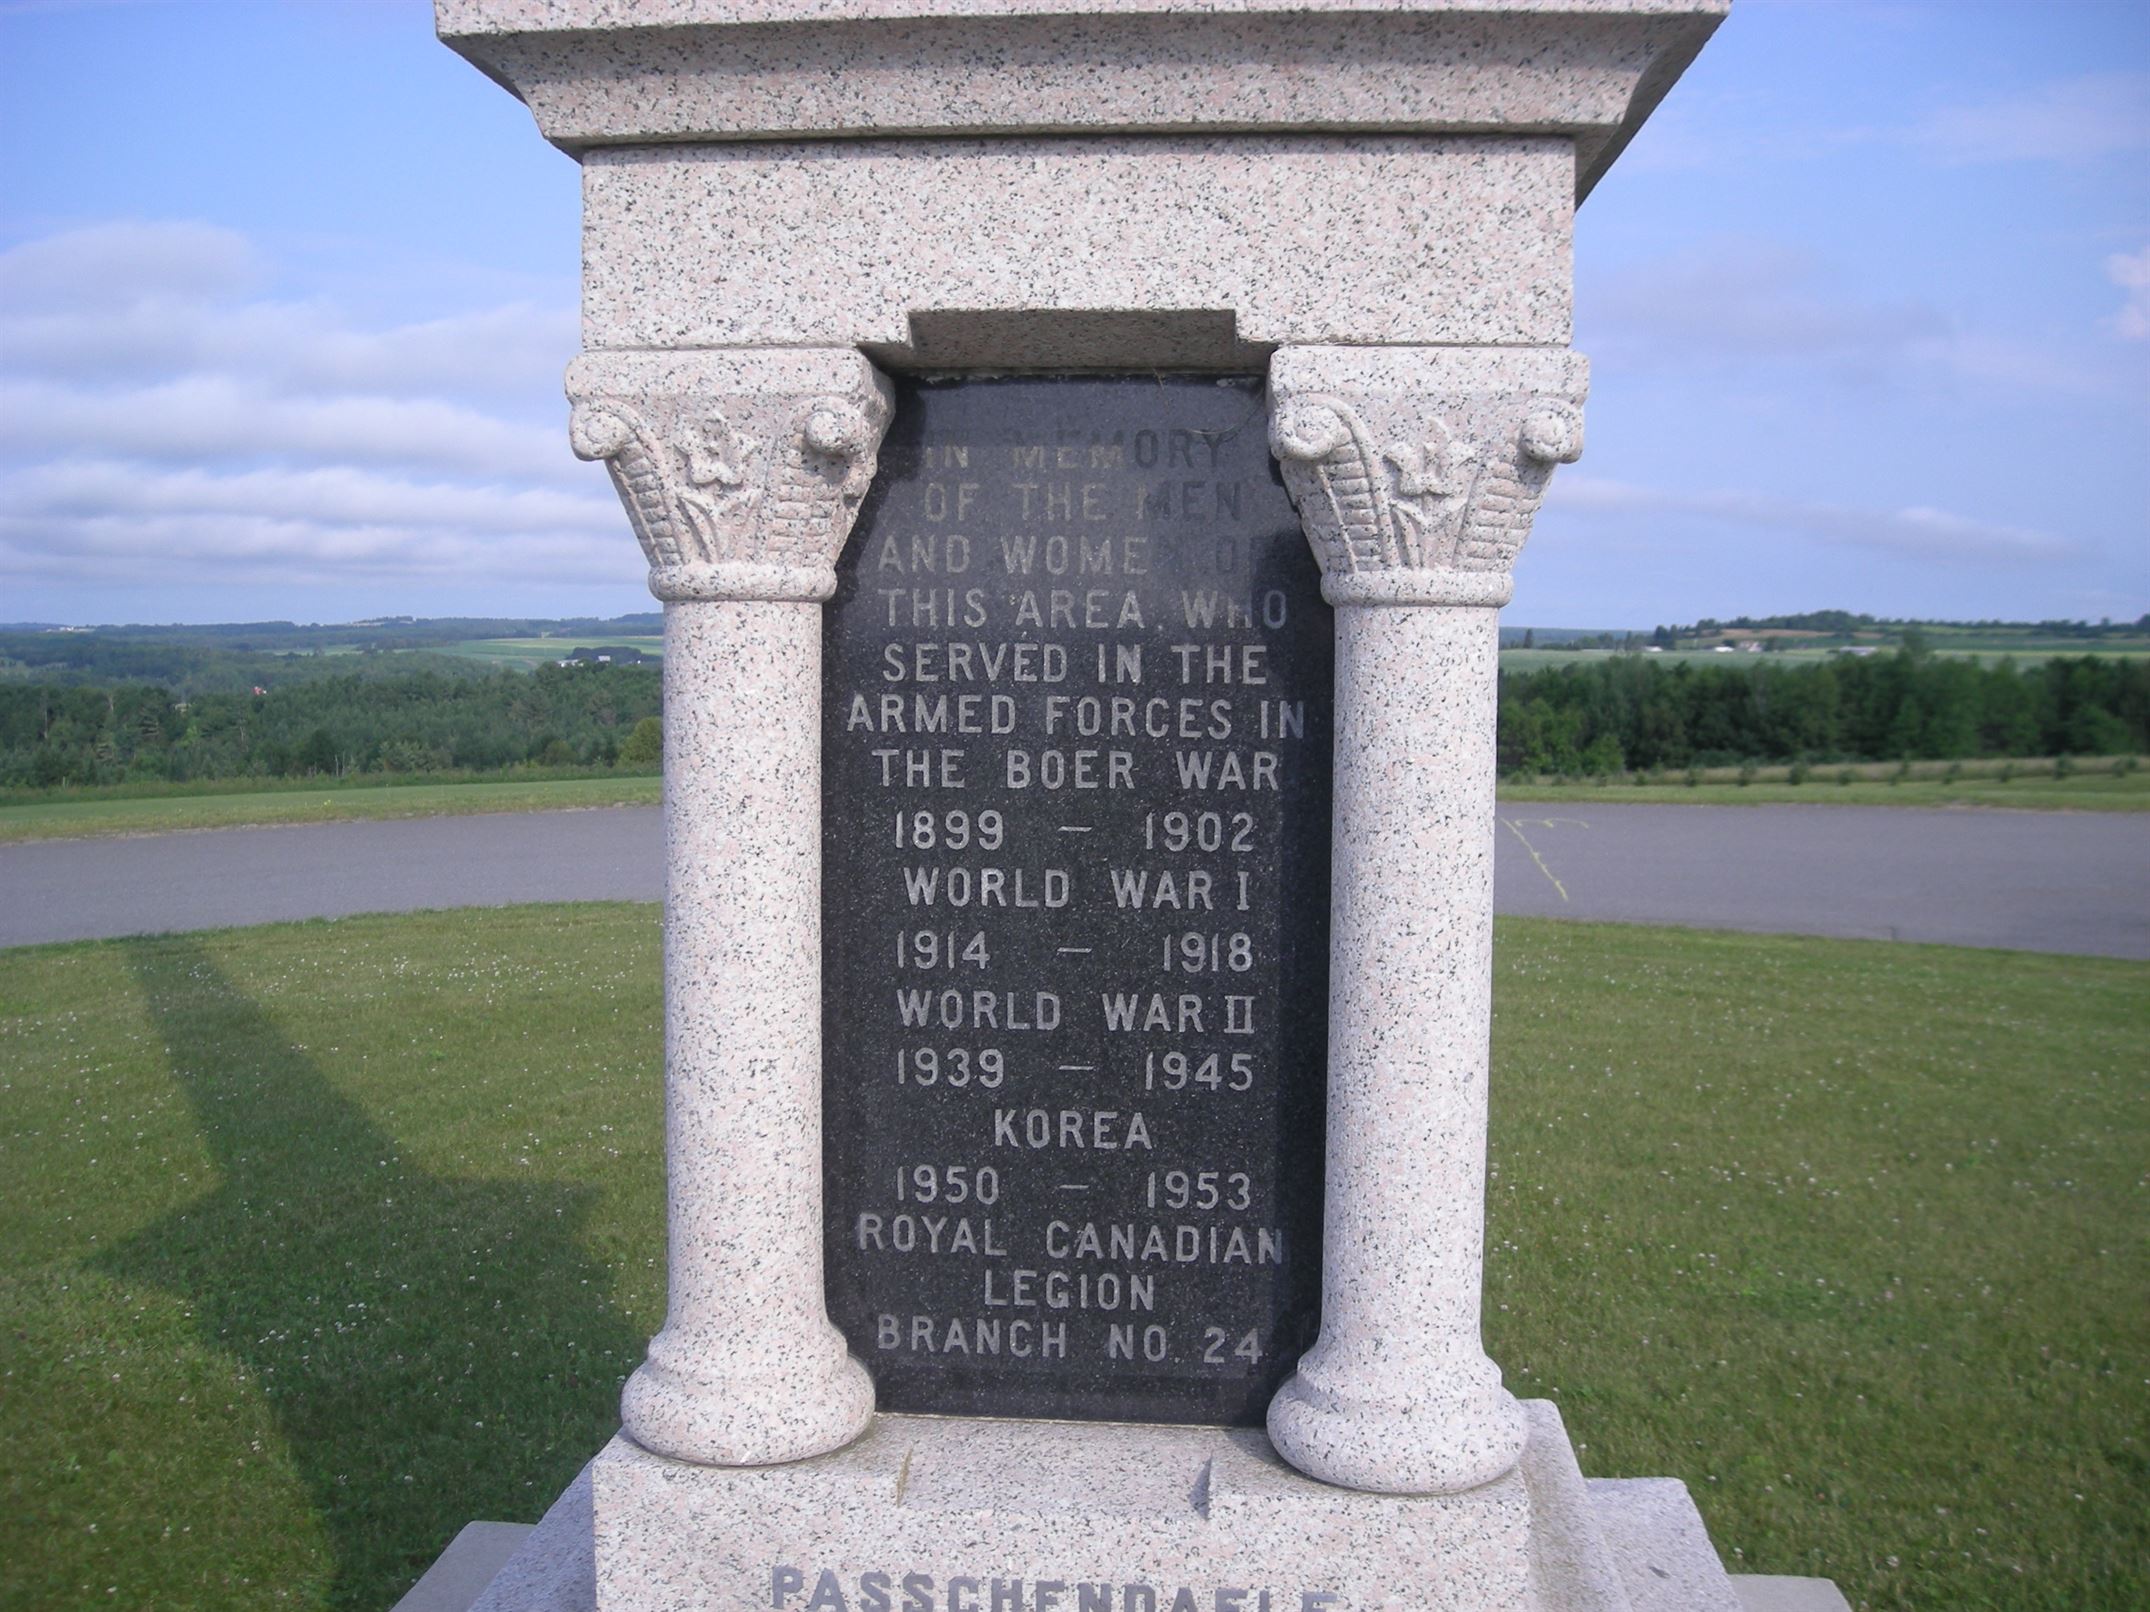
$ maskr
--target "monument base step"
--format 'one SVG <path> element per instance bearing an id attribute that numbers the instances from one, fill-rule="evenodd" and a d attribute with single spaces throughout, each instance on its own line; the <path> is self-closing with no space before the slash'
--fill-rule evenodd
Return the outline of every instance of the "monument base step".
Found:
<path id="1" fill-rule="evenodd" d="M 1462 1496 L 1376 1496 L 1317 1483 L 1287 1468 L 1254 1430 L 885 1416 L 845 1451 L 779 1468 L 714 1469 L 665 1460 L 616 1437 L 532 1529 L 472 1524 L 394 1612 L 858 1612 L 1096 1612 L 1336 1612 L 1841 1612 L 1844 1600 L 1826 1580 L 1734 1579 L 1725 1573 L 1683 1484 L 1669 1479 L 1583 1481 L 1555 1407 L 1529 1401 L 1530 1439 L 1517 1472 Z"/>

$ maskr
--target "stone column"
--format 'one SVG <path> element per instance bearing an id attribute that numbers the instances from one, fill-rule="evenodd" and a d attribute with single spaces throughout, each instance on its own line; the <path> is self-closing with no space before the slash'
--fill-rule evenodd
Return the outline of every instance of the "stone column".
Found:
<path id="1" fill-rule="evenodd" d="M 1271 1405 L 1267 1425 L 1279 1453 L 1308 1475 L 1355 1488 L 1398 1493 L 1456 1492 L 1493 1480 L 1514 1466 L 1526 1437 L 1522 1412 L 1482 1349 L 1481 1307 L 1490 1007 L 1498 611 L 1512 593 L 1511 571 L 1555 464 L 1579 457 L 1586 363 L 1563 349 L 1307 347 L 1281 348 L 1271 365 L 1271 442 L 1337 608 L 1332 938 L 1322 1330 Z"/>
<path id="2" fill-rule="evenodd" d="M 835 568 L 890 414 L 888 386 L 854 350 L 718 350 L 588 352 L 569 367 L 573 447 L 580 457 L 605 460 L 650 562 L 650 588 L 665 603 L 666 1123 L 669 1294 L 666 1321 L 623 1393 L 623 1430 L 645 1449 L 684 1460 L 727 1466 L 784 1462 L 837 1449 L 861 1432 L 873 1411 L 872 1383 L 826 1315 L 822 1259 L 820 813 L 821 605 L 836 589 Z"/>

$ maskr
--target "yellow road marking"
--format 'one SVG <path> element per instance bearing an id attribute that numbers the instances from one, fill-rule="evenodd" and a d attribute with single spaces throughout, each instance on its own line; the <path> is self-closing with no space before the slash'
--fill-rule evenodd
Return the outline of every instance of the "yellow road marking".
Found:
<path id="1" fill-rule="evenodd" d="M 1559 818 L 1547 818 L 1522 820 L 1503 818 L 1502 821 L 1525 847 L 1538 869 L 1551 883 L 1564 903 L 1569 902 L 1568 894 L 1562 882 L 1553 872 L 1522 830 L 1520 821 L 1527 821 L 1550 828 L 1563 825 L 1587 828 L 1588 824 L 1582 820 Z"/>

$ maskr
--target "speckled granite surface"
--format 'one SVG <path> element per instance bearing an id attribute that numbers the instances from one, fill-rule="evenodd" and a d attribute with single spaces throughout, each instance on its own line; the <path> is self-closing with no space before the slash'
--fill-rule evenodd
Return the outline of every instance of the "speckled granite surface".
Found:
<path id="1" fill-rule="evenodd" d="M 1524 1442 L 1523 1416 L 1480 1345 L 1491 959 L 1497 612 L 1552 467 L 1581 453 L 1584 363 L 1564 350 L 1312 346 L 1281 349 L 1269 370 L 1270 440 L 1337 609 L 1327 1154 L 1321 1338 L 1272 1402 L 1267 1425 L 1278 1450 L 1303 1472 L 1353 1487 L 1414 1493 L 1463 1491 L 1506 1471 Z"/>
<path id="2" fill-rule="evenodd" d="M 565 1494 L 476 1603 L 473 1612 L 687 1612 L 691 1609 L 929 1607 L 939 1612 L 1155 1612 L 1399 1612 L 1449 1608 L 1462 1612 L 1738 1612 L 1735 1585 L 1716 1564 L 1684 1487 L 1667 1479 L 1611 1488 L 1582 1479 L 1557 1413 L 1548 1402 L 1524 1402 L 1530 1444 L 1516 1473 L 1465 1495 L 1417 1498 L 1358 1494 L 1307 1480 L 1279 1462 L 1258 1433 L 1206 1429 L 887 1417 L 845 1452 L 783 1467 L 726 1471 L 665 1462 L 616 1439 Z"/>
<path id="3" fill-rule="evenodd" d="M 684 1460 L 727 1463 L 787 1461 L 824 1452 L 854 1437 L 873 1412 L 873 1385 L 825 1313 L 821 1248 L 820 613 L 890 414 L 886 383 L 852 350 L 586 354 L 569 369 L 575 451 L 608 462 L 665 606 L 667 1316 L 623 1394 L 623 1425 L 645 1447 Z"/>
<path id="4" fill-rule="evenodd" d="M 1333 603 L 1499 607 L 1511 597 L 1512 571 L 1556 467 L 1581 457 L 1587 365 L 1581 355 L 1561 349 L 1311 345 L 1281 349 L 1270 367 L 1271 443 L 1324 574 L 1324 594 Z"/>
<path id="5" fill-rule="evenodd" d="M 528 102 L 544 136 L 572 152 L 608 145 L 832 135 L 1311 129 L 1392 132 L 1559 130 L 1577 145 L 1576 193 L 1584 195 L 1716 27 L 1730 0 L 1552 0 L 1475 6 L 1447 0 L 927 0 L 760 0 L 750 4 L 663 0 L 438 0 L 441 36 Z"/>
<path id="6" fill-rule="evenodd" d="M 1733 1593 L 1677 1483 L 1593 1494 L 1550 1407 L 1513 1401 L 1479 1346 L 1494 620 L 1548 475 L 1581 451 L 1582 364 L 1568 354 L 1572 210 L 1724 14 L 1713 0 L 439 0 L 442 36 L 527 102 L 547 137 L 585 158 L 585 346 L 575 379 L 577 451 L 609 460 L 668 607 L 667 1094 L 672 1310 L 623 1406 L 628 1433 L 601 1453 L 479 1603 L 491 1612 L 758 1606 L 800 1612 L 1090 1612 L 1727 1611 Z M 906 368 L 1242 369 L 1273 354 L 1271 440 L 1340 614 L 1324 1337 L 1275 1401 L 1271 1432 L 871 1416 L 871 1388 L 825 1316 L 819 1278 L 818 606 L 886 420 L 886 394 L 859 356 Z"/>
<path id="7" fill-rule="evenodd" d="M 864 345 L 878 361 L 904 366 L 1260 368 L 1248 356 L 1283 342 L 1563 344 L 1569 339 L 1572 149 L 1561 138 L 1176 137 L 768 143 L 632 148 L 592 153 L 585 163 L 584 340 L 588 348 L 747 345 Z M 1056 327 L 1039 309 L 1151 317 L 1141 341 L 1112 346 L 1110 325 L 1091 329 L 1091 351 L 1039 350 Z M 964 316 L 1001 310 L 1032 317 L 1004 322 L 992 350 L 939 351 L 913 331 L 910 315 L 938 316 L 943 342 L 963 336 Z M 1156 316 L 1209 313 L 1183 337 Z M 1218 325 L 1228 337 L 1236 319 L 1237 345 L 1210 352 Z"/>
<path id="8" fill-rule="evenodd" d="M 1724 1570 L 1685 1484 L 1671 1478 L 1588 1480 L 1587 1487 L 1591 1507 L 1601 1523 L 1609 1552 L 1632 1603 L 1641 1608 L 1661 1601 L 1697 1612 L 1742 1612 L 1741 1601 Z"/>
<path id="9" fill-rule="evenodd" d="M 650 566 L 650 590 L 662 600 L 824 601 L 835 589 L 834 563 L 849 534 L 892 411 L 888 384 L 852 349 L 732 349 L 586 353 L 569 364 L 570 441 L 579 458 L 605 461 Z"/>

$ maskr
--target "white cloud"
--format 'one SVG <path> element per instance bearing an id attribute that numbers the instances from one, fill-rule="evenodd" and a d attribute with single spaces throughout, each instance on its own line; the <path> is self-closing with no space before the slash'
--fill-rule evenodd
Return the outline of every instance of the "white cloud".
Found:
<path id="1" fill-rule="evenodd" d="M 526 403 L 558 397 L 564 355 L 576 350 L 576 321 L 572 309 L 516 304 L 375 331 L 352 330 L 333 307 L 318 303 L 256 301 L 227 306 L 158 292 L 92 306 L 50 307 L 31 313 L 0 315 L 0 351 L 13 371 L 77 380 L 126 380 L 199 373 L 245 376 L 303 389 L 436 387 L 461 392 L 500 393 Z"/>
<path id="2" fill-rule="evenodd" d="M 245 238 L 209 226 L 123 223 L 80 229 L 0 252 L 0 354 L 9 373 L 116 383 L 217 373 L 306 391 L 435 389 L 465 395 L 497 392 L 524 404 L 558 398 L 562 368 L 577 344 L 575 309 L 521 301 L 378 329 L 362 328 L 328 300 L 279 300 L 253 294 L 266 276 L 266 266 Z"/>
<path id="3" fill-rule="evenodd" d="M 1853 383 L 1932 384 L 2098 396 L 2132 383 L 2100 367 L 2097 355 L 1974 328 L 1923 299 L 1863 296 L 1811 254 L 1776 241 L 1721 237 L 1684 253 L 1584 283 L 1578 294 L 1579 346 L 1618 368 L 1786 366 Z"/>
<path id="4" fill-rule="evenodd" d="M 1621 166 L 1660 172 L 1743 172 L 1769 165 L 1825 159 L 1854 148 L 1897 137 L 1893 130 L 1836 119 L 1820 123 L 1786 115 L 1775 97 L 1765 100 L 1750 94 L 1701 94 L 1683 80 L 1678 94 L 1652 113 L 1621 161 Z"/>
<path id="5" fill-rule="evenodd" d="M 160 471 L 126 463 L 71 461 L 0 475 L 0 575 L 86 578 L 164 583 L 221 578 L 251 581 L 335 582 L 339 576 L 543 580 L 616 584 L 640 574 L 640 554 L 608 489 L 590 497 L 550 490 L 422 484 L 340 467 L 221 474 L 200 470 Z"/>
<path id="6" fill-rule="evenodd" d="M 433 525 L 485 533 L 565 532 L 625 537 L 624 517 L 610 489 L 600 484 L 587 496 L 553 490 L 421 484 L 340 466 L 305 470 L 259 470 L 226 475 L 196 469 L 146 473 L 141 466 L 107 461 L 66 461 L 0 477 L 0 488 L 15 515 L 74 519 L 94 516 L 229 515 L 304 521 L 316 525 Z"/>
<path id="7" fill-rule="evenodd" d="M 330 526 L 304 520 L 217 512 L 212 515 L 123 516 L 103 514 L 57 523 L 0 514 L 0 577 L 168 585 L 219 582 L 321 584 L 403 577 L 415 582 L 449 578 L 501 584 L 541 581 L 597 585 L 621 583 L 640 575 L 639 559 L 623 564 L 622 555 L 635 552 L 626 534 L 590 538 L 558 533 L 519 534 L 497 539 L 456 527 L 380 525 Z"/>
<path id="8" fill-rule="evenodd" d="M 1938 109 L 1912 128 L 1911 139 L 1941 160 L 1952 163 L 2034 161 L 2074 162 L 2150 149 L 2150 72 L 2116 71 L 2090 74 L 2036 85 L 2011 94 Z"/>
<path id="9" fill-rule="evenodd" d="M 107 309 L 146 298 L 207 299 L 238 294 L 261 280 L 265 268 L 252 244 L 239 233 L 202 223 L 117 221 L 74 229 L 0 251 L 0 308 Z"/>
<path id="10" fill-rule="evenodd" d="M 2114 322 L 2121 337 L 2131 340 L 2150 340 L 2150 245 L 2134 254 L 2113 254 L 2105 260 L 2107 279 L 2126 292 L 2126 298 Z"/>
<path id="11" fill-rule="evenodd" d="M 1866 147 L 1908 152 L 1945 166 L 2024 162 L 2079 163 L 2150 150 L 2150 71 L 2111 71 L 2051 80 L 2005 93 L 1943 104 L 1910 121 L 1853 121 L 1841 115 L 1815 117 L 1813 104 L 1778 94 L 1734 93 L 1683 82 L 1678 93 L 1645 124 L 1624 162 L 1643 169 L 1747 172 L 1768 165 L 1831 160 Z"/>
<path id="12" fill-rule="evenodd" d="M 346 577 L 615 583 L 640 572 L 640 556 L 601 468 L 577 463 L 567 447 L 560 372 L 577 345 L 573 307 L 511 302 L 401 323 L 363 320 L 328 299 L 288 300 L 265 294 L 277 266 L 243 236 L 205 224 L 116 222 L 75 230 L 0 251 L 0 575 L 131 583 L 334 583 Z"/>
<path id="13" fill-rule="evenodd" d="M 1894 510 L 1872 510 L 1745 491 L 1667 491 L 1572 472 L 1554 480 L 1548 506 L 1558 510 L 1702 518 L 1736 525 L 1793 531 L 1818 539 L 1925 562 L 1991 562 L 2029 564 L 2072 558 L 2081 552 L 2081 544 L 2050 532 L 1984 522 L 1921 505 Z"/>
<path id="14" fill-rule="evenodd" d="M 1879 357 L 1947 339 L 1950 324 L 1936 308 L 1915 301 L 1862 299 L 1836 290 L 1811 255 L 1776 242 L 1722 238 L 1690 253 L 1631 269 L 1585 290 L 1581 313 L 1636 358 L 1698 358 L 1794 357 L 1808 362 L 1849 360 L 1869 366 Z"/>
<path id="15" fill-rule="evenodd" d="M 504 420 L 459 403 L 436 398 L 294 394 L 259 383 L 204 374 L 140 387 L 101 391 L 31 380 L 0 380 L 0 438 L 14 451 L 197 462 L 278 460 L 286 463 L 408 466 L 478 477 L 513 476 L 583 484 L 586 475 L 566 446 L 564 425 L 547 428 Z"/>

